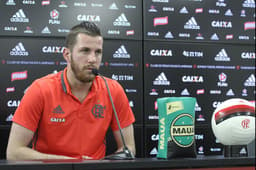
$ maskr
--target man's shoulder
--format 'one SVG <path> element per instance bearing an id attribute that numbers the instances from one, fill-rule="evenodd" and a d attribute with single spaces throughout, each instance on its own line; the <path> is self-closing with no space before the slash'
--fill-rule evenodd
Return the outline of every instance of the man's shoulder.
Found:
<path id="1" fill-rule="evenodd" d="M 60 81 L 61 77 L 60 74 L 62 73 L 60 72 L 56 73 L 52 73 L 39 78 L 34 81 L 34 83 L 39 84 L 37 85 L 43 86 L 47 85 L 48 86 L 54 84 L 55 84 Z"/>

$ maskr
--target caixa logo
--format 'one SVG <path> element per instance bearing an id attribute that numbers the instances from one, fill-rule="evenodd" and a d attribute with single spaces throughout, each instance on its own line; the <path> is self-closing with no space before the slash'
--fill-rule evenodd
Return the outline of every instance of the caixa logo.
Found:
<path id="1" fill-rule="evenodd" d="M 56 46 L 46 46 L 42 47 L 42 52 L 45 53 L 62 53 L 64 49 L 64 47 Z"/>
<path id="2" fill-rule="evenodd" d="M 10 107 L 18 107 L 20 103 L 20 100 L 10 100 L 7 102 L 7 106 Z"/>
<path id="3" fill-rule="evenodd" d="M 218 101 L 214 101 L 212 104 L 213 108 L 217 108 L 222 102 Z"/>

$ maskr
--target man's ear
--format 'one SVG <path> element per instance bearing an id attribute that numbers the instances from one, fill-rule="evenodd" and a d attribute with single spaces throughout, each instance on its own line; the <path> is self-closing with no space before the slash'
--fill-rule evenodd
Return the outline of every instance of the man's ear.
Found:
<path id="1" fill-rule="evenodd" d="M 64 47 L 63 52 L 63 56 L 67 63 L 70 63 L 71 59 L 71 53 L 70 49 L 69 49 L 66 47 Z"/>

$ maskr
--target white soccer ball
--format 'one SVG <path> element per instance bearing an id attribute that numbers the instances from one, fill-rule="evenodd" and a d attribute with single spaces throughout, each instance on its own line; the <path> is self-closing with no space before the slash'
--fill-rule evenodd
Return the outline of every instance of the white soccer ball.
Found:
<path id="1" fill-rule="evenodd" d="M 212 129 L 215 136 L 219 141 L 221 143 L 224 145 L 246 145 L 253 141 L 255 138 L 255 103 L 250 102 L 244 99 L 238 98 L 233 98 L 225 101 L 218 106 L 217 107 L 213 113 L 212 117 L 211 122 Z"/>

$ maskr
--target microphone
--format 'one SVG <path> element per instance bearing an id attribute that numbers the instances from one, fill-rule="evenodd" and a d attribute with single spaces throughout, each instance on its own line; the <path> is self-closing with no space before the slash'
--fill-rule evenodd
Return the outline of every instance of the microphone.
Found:
<path id="1" fill-rule="evenodd" d="M 110 98 L 111 103 L 117 123 L 121 137 L 123 145 L 123 151 L 118 152 L 107 156 L 106 155 L 104 159 L 113 160 L 131 160 L 135 158 L 133 154 L 128 148 L 125 142 L 120 124 L 118 117 L 113 101 L 109 88 L 108 84 L 105 78 L 99 73 L 98 69 L 92 69 L 92 73 L 96 76 L 98 75 L 99 76 L 103 79 L 108 92 L 109 100 Z"/>

